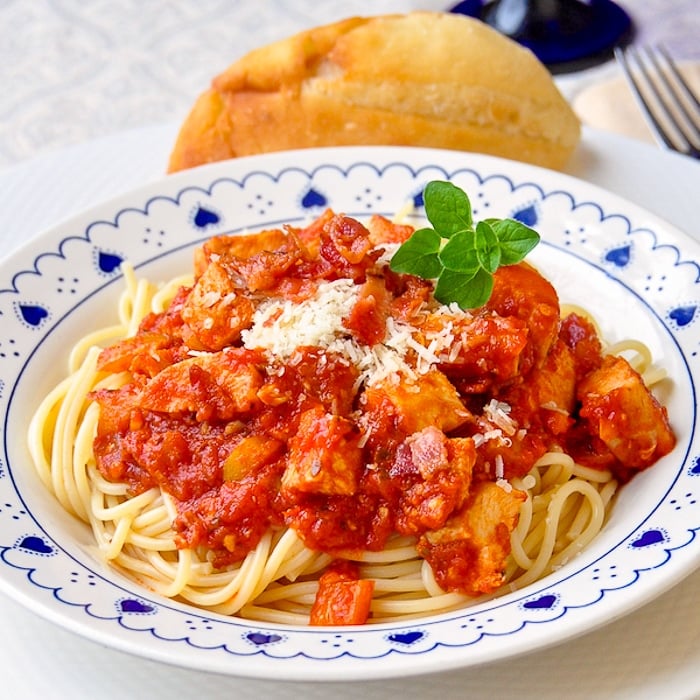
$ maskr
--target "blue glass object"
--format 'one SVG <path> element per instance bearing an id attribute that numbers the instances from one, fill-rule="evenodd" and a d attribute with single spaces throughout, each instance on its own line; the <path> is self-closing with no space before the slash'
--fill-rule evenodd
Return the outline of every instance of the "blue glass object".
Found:
<path id="1" fill-rule="evenodd" d="M 538 58 L 552 69 L 572 70 L 610 58 L 614 46 L 624 43 L 631 37 L 633 26 L 629 15 L 618 5 L 610 0 L 497 0 L 488 3 L 481 0 L 464 0 L 451 8 L 450 12 L 477 17 L 499 31 L 532 50 Z"/>

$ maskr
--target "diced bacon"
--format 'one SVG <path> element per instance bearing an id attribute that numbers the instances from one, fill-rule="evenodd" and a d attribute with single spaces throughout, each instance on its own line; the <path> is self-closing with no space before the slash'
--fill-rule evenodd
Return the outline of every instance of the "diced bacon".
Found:
<path id="1" fill-rule="evenodd" d="M 367 228 L 358 221 L 341 215 L 337 215 L 331 219 L 326 229 L 329 238 L 338 254 L 340 254 L 346 262 L 355 265 L 362 262 L 373 248 Z"/>
<path id="2" fill-rule="evenodd" d="M 324 225 L 321 241 L 319 256 L 329 266 L 321 273 L 328 278 L 333 279 L 340 277 L 347 277 L 358 282 L 363 280 L 368 269 L 379 256 L 379 251 L 374 250 L 366 227 L 357 220 L 341 215 L 335 215 Z"/>
<path id="3" fill-rule="evenodd" d="M 387 334 L 387 320 L 389 313 L 389 295 L 383 280 L 378 277 L 370 275 L 361 286 L 357 299 L 348 317 L 343 320 L 343 325 L 352 332 L 358 342 L 367 346 L 372 346 L 383 341 Z"/>
<path id="4" fill-rule="evenodd" d="M 319 253 L 323 234 L 326 229 L 328 224 L 335 215 L 332 209 L 326 209 L 322 214 L 311 222 L 306 226 L 300 229 L 293 229 L 293 232 L 296 237 L 305 247 L 311 257 L 317 257 Z"/>

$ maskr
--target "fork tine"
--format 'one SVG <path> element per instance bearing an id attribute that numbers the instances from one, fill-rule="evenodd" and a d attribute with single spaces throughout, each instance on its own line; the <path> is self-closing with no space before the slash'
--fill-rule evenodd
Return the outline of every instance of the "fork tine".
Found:
<path id="1" fill-rule="evenodd" d="M 700 108 L 694 95 L 667 52 L 662 52 L 664 67 L 651 49 L 646 49 L 646 60 L 642 57 L 639 51 L 630 47 L 625 52 L 616 47 L 615 56 L 632 91 L 650 127 L 660 142 L 668 148 L 695 157 L 700 157 L 700 130 L 698 126 L 700 115 L 693 113 L 693 107 L 697 113 Z M 669 79 L 667 72 L 673 73 L 673 80 Z M 639 75 L 643 80 L 643 85 L 639 79 Z"/>
<path id="2" fill-rule="evenodd" d="M 654 134 L 661 143 L 670 149 L 676 149 L 676 145 L 667 135 L 664 127 L 657 118 L 654 112 L 649 106 L 644 96 L 644 90 L 637 78 L 634 71 L 629 58 L 633 50 L 630 46 L 625 52 L 621 48 L 617 47 L 613 50 L 618 63 L 622 69 L 623 73 L 640 108 Z M 639 64 L 639 57 L 635 56 L 637 64 Z"/>
<path id="3" fill-rule="evenodd" d="M 696 95 L 694 94 L 692 89 L 678 69 L 677 65 L 663 45 L 659 45 L 657 48 L 658 53 L 665 59 L 667 67 L 673 75 L 678 85 L 683 92 L 688 101 L 694 105 L 696 110 L 700 110 L 700 101 Z"/>
<path id="4" fill-rule="evenodd" d="M 699 117 L 690 113 L 690 106 L 686 106 L 686 100 L 694 102 L 696 110 L 700 109 L 700 104 L 687 83 L 686 83 L 672 58 L 661 47 L 657 47 L 656 53 L 647 47 L 646 53 L 658 72 L 659 81 L 667 91 L 675 97 L 675 105 L 683 116 L 688 128 L 692 130 L 693 135 L 700 143 L 700 129 L 697 124 Z M 673 74 L 674 82 L 667 78 L 664 69 Z M 664 61 L 664 67 L 660 63 L 658 56 L 662 57 Z"/>

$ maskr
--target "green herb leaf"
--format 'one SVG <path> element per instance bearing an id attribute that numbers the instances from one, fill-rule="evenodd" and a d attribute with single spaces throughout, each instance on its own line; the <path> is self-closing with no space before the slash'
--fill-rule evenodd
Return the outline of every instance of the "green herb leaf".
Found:
<path id="1" fill-rule="evenodd" d="M 501 265 L 511 265 L 522 261 L 540 241 L 540 236 L 536 231 L 517 221 L 510 219 L 490 220 L 488 222 L 494 231 L 500 243 L 501 255 Z"/>
<path id="2" fill-rule="evenodd" d="M 408 240 L 403 243 L 393 256 L 390 266 L 392 270 L 417 276 L 426 279 L 436 279 L 440 274 L 443 267 L 438 258 L 438 253 L 441 246 L 441 237 L 434 230 L 427 228 L 415 230 Z"/>
<path id="3" fill-rule="evenodd" d="M 462 306 L 462 302 L 465 296 L 468 296 L 468 291 L 472 280 L 476 274 L 476 271 L 472 276 L 462 273 L 445 269 L 441 274 L 437 280 L 434 293 L 435 298 L 442 304 L 450 304 L 455 302 L 459 304 L 461 308 L 473 308 L 469 306 Z"/>
<path id="4" fill-rule="evenodd" d="M 438 254 L 439 262 L 447 269 L 456 272 L 460 272 L 468 276 L 472 275 L 478 270 L 481 265 L 478 256 L 478 252 L 475 246 L 475 238 L 472 232 L 461 231 L 454 234 L 444 245 Z"/>
<path id="5" fill-rule="evenodd" d="M 469 197 L 462 190 L 448 182 L 434 181 L 426 185 L 423 196 L 427 218 L 434 228 L 417 229 L 397 250 L 390 262 L 391 269 L 398 272 L 416 275 L 424 279 L 436 280 L 434 297 L 443 304 L 457 303 L 462 309 L 472 309 L 484 305 L 492 294 L 494 282 L 493 276 L 500 266 L 518 264 L 539 243 L 540 237 L 534 230 L 512 219 L 487 219 L 474 225 Z"/>
<path id="6" fill-rule="evenodd" d="M 493 276 L 481 267 L 471 278 L 456 272 L 445 270 L 438 278 L 434 294 L 435 298 L 442 304 L 456 303 L 463 309 L 473 309 L 484 305 L 491 295 L 493 288 Z"/>
<path id="7" fill-rule="evenodd" d="M 497 270 L 501 262 L 501 249 L 499 241 L 495 232 L 491 225 L 485 222 L 479 222 L 476 227 L 475 234 L 475 244 L 478 260 L 482 268 L 492 274 Z"/>
<path id="8" fill-rule="evenodd" d="M 471 205 L 466 193 L 449 182 L 437 181 L 431 181 L 425 186 L 423 198 L 426 216 L 437 232 L 444 238 L 449 238 L 457 232 L 472 229 L 472 216 Z"/>

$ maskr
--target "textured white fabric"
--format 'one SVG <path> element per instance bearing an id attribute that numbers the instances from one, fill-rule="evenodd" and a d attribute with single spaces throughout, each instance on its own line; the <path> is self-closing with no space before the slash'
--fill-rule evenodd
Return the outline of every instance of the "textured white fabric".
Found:
<path id="1" fill-rule="evenodd" d="M 0 168 L 38 154 L 46 150 L 104 136 L 126 129 L 183 119 L 197 95 L 207 87 L 211 77 L 252 48 L 312 26 L 349 16 L 421 9 L 442 10 L 454 4 L 451 0 L 324 0 L 318 3 L 307 0 L 125 0 L 5 0 L 0 5 Z M 700 13 L 697 0 L 623 0 L 620 4 L 632 14 L 639 42 L 665 41 L 678 57 L 700 59 Z M 564 93 L 572 97 L 582 89 L 617 73 L 613 63 L 583 73 L 558 79 Z"/>

